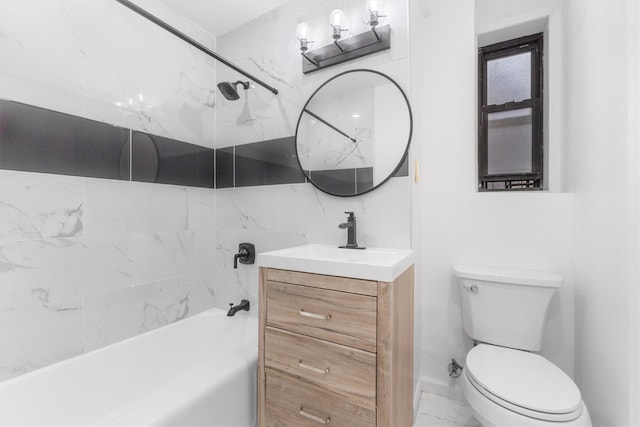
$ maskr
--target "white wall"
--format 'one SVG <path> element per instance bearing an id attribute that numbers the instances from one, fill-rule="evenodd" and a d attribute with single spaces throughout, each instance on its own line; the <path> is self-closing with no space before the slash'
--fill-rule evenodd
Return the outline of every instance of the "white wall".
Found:
<path id="1" fill-rule="evenodd" d="M 627 48 L 629 61 L 628 76 L 629 109 L 628 114 L 629 144 L 629 172 L 628 176 L 630 205 L 629 218 L 629 232 L 630 250 L 628 254 L 629 282 L 630 295 L 629 302 L 630 324 L 629 337 L 630 347 L 628 364 L 629 368 L 629 421 L 631 425 L 640 425 L 640 364 L 636 362 L 640 359 L 640 285 L 640 265 L 637 261 L 640 257 L 640 4 L 634 0 L 627 0 L 628 12 L 627 17 L 629 41 Z"/>
<path id="2" fill-rule="evenodd" d="M 570 194 L 542 192 L 492 193 L 476 193 L 477 172 L 476 145 L 476 56 L 475 9 L 473 0 L 460 1 L 432 0 L 422 4 L 412 0 L 411 26 L 412 50 L 412 95 L 418 127 L 415 142 L 415 156 L 421 163 L 422 181 L 414 186 L 414 221 L 418 221 L 413 236 L 414 247 L 419 249 L 419 287 L 421 291 L 421 308 L 418 319 L 421 323 L 421 372 L 428 385 L 441 385 L 446 393 L 448 384 L 447 366 L 452 356 L 462 361 L 472 342 L 465 337 L 462 327 L 458 286 L 451 276 L 454 264 L 477 264 L 552 271 L 563 275 L 564 285 L 552 302 L 543 351 L 550 359 L 569 374 L 573 375 L 573 317 L 572 226 L 572 198 Z"/>
<path id="3" fill-rule="evenodd" d="M 637 102 L 638 66 L 637 5 L 627 1 L 569 0 L 564 2 L 565 54 L 565 79 L 567 158 L 566 182 L 568 190 L 574 193 L 574 263 L 576 286 L 576 378 L 591 413 L 594 425 L 638 426 L 638 292 L 638 193 L 638 111 Z"/>
<path id="4" fill-rule="evenodd" d="M 215 201 L 214 190 L 3 170 L 0 174 L 0 349 L 0 380 L 127 338 L 209 308 L 214 305 L 214 279 L 211 261 L 215 248 Z M 202 145 L 213 147 L 215 70 L 214 61 L 112 0 L 60 0 L 34 3 L 15 0 L 0 2 L 0 98 L 11 100 Z M 157 5 L 154 11 L 211 47 L 215 41 L 171 11 Z"/>

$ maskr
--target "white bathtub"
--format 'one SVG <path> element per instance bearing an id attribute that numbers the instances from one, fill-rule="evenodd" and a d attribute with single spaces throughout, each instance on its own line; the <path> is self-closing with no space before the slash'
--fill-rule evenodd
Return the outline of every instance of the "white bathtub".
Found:
<path id="1" fill-rule="evenodd" d="M 0 425 L 74 425 L 235 426 L 249 427 L 256 425 L 257 331 L 257 320 L 243 311 L 229 318 L 223 310 L 213 309 L 170 325 L 0 383 Z"/>

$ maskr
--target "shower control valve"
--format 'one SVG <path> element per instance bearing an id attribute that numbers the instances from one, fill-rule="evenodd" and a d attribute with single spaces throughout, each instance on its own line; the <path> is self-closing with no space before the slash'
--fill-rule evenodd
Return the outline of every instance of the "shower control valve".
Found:
<path id="1" fill-rule="evenodd" d="M 240 243 L 238 253 L 234 255 L 234 269 L 237 269 L 237 265 L 238 261 L 243 264 L 253 264 L 255 261 L 255 246 L 250 243 Z"/>

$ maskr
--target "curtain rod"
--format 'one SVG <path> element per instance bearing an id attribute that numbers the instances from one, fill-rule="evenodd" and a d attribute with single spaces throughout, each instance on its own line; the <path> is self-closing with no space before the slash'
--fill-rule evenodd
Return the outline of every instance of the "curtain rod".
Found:
<path id="1" fill-rule="evenodd" d="M 270 91 L 274 94 L 278 95 L 278 90 L 252 75 L 237 66 L 187 35 L 158 18 L 129 0 L 115 0 L 119 3 L 140 15 L 188 43 L 230 68 L 241 74 Z"/>

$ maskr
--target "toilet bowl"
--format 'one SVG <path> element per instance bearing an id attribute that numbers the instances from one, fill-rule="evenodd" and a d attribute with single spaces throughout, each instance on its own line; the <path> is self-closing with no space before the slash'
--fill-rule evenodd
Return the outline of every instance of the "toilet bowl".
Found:
<path id="1" fill-rule="evenodd" d="M 463 394 L 473 413 L 484 427 L 513 426 L 533 427 L 556 426 L 579 426 L 590 427 L 591 423 L 588 411 L 575 384 L 565 373 L 543 357 L 533 353 L 485 344 L 479 344 L 468 353 L 466 366 L 461 378 Z"/>
<path id="2" fill-rule="evenodd" d="M 464 331 L 478 344 L 467 353 L 466 362 L 461 381 L 463 394 L 475 417 L 486 427 L 580 426 L 591 427 L 591 420 L 578 388 L 568 375 L 540 354 L 544 327 L 550 302 L 562 282 L 561 277 L 552 273 L 479 267 L 457 266 L 453 270 L 460 283 Z"/>

